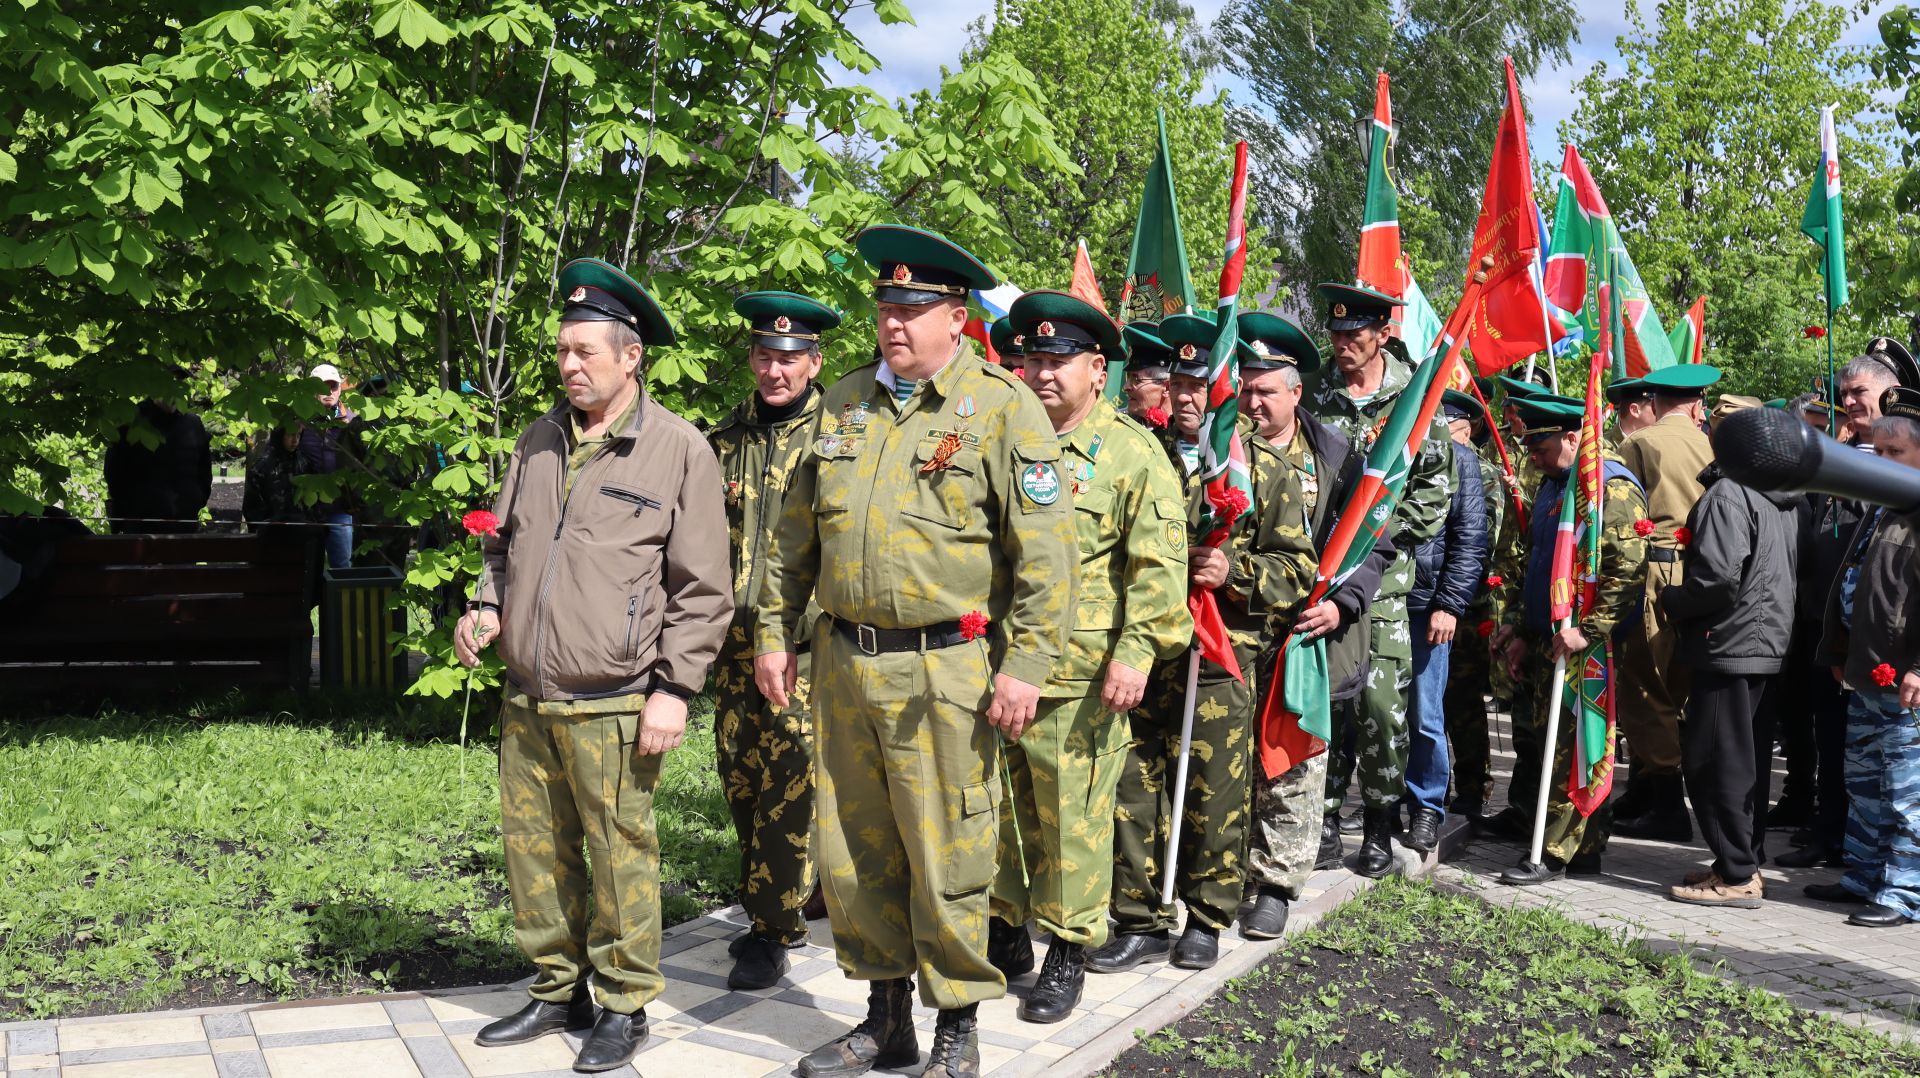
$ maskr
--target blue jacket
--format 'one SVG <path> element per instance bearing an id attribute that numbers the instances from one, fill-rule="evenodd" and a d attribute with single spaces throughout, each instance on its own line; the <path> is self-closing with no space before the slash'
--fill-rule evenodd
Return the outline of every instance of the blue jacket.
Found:
<path id="1" fill-rule="evenodd" d="M 1476 458 L 1456 443 L 1451 446 L 1456 482 L 1443 532 L 1415 548 L 1415 581 L 1406 605 L 1411 612 L 1441 610 L 1459 617 L 1485 586 L 1486 570 L 1490 559 L 1491 537 L 1480 470 Z"/>
<path id="2" fill-rule="evenodd" d="M 1523 608 L 1523 627 L 1533 633 L 1547 635 L 1553 631 L 1550 615 L 1550 589 L 1553 553 L 1559 521 L 1560 503 L 1570 476 L 1574 473 L 1570 471 L 1559 476 L 1544 476 L 1530 508 L 1527 558 L 1522 586 Z M 1622 462 L 1606 458 L 1603 462 L 1603 482 L 1624 478 L 1643 491 L 1645 486 Z M 1640 621 L 1640 609 L 1636 605 L 1632 611 L 1624 611 L 1612 634 L 1615 640 L 1621 639 L 1621 631 Z"/>

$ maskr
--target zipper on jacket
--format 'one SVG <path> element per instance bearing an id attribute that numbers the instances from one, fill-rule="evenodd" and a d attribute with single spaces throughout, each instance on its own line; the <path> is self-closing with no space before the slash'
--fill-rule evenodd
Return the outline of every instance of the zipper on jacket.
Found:
<path id="1" fill-rule="evenodd" d="M 609 485 L 603 484 L 600 488 L 600 493 L 635 505 L 634 516 L 638 517 L 645 509 L 661 509 L 662 503 L 657 500 L 642 494 Z"/>
<path id="2" fill-rule="evenodd" d="M 637 610 L 638 596 L 630 596 L 627 611 L 627 635 L 625 653 L 625 661 L 632 663 L 637 657 L 635 653 L 637 645 L 636 640 Z"/>

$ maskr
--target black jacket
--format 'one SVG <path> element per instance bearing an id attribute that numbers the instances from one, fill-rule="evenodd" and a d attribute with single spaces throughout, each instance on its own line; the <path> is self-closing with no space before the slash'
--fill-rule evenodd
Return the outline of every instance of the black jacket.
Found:
<path id="1" fill-rule="evenodd" d="M 1328 637 L 1328 673 L 1332 699 L 1338 701 L 1354 698 L 1365 683 L 1370 670 L 1368 647 L 1372 633 L 1366 614 L 1395 551 L 1390 536 L 1383 534 L 1370 554 L 1350 578 L 1328 597 L 1341 612 L 1341 627 Z M 1345 436 L 1299 407 L 1295 413 L 1317 462 L 1317 474 L 1331 476 L 1333 481 L 1322 485 L 1314 512 L 1313 542 L 1316 550 L 1322 552 L 1338 520 L 1338 511 L 1350 497 L 1362 474 L 1365 459 Z"/>
<path id="2" fill-rule="evenodd" d="M 1456 443 L 1451 446 L 1456 485 L 1443 532 L 1415 548 L 1415 581 L 1407 602 L 1410 613 L 1441 610 L 1459 617 L 1485 585 L 1486 571 L 1490 558 L 1491 538 L 1484 491 L 1477 459 Z"/>
<path id="3" fill-rule="evenodd" d="M 149 400 L 138 405 L 140 416 L 161 436 L 160 444 L 149 449 L 130 438 L 131 426 L 122 428 L 106 452 L 104 466 L 109 518 L 130 518 L 124 525 L 116 524 L 116 530 L 139 532 L 167 529 L 164 521 L 197 523 L 200 511 L 208 504 L 212 483 L 212 466 L 209 436 L 200 418 L 186 411 L 170 412 Z"/>
<path id="4" fill-rule="evenodd" d="M 1662 590 L 1658 601 L 1673 620 L 1679 636 L 1677 658 L 1684 664 L 1725 674 L 1764 675 L 1779 673 L 1789 649 L 1795 615 L 1800 497 L 1795 494 L 1758 491 L 1725 478 L 1716 462 L 1699 473 L 1704 492 L 1687 517 L 1692 539 L 1683 552 L 1683 580 Z"/>

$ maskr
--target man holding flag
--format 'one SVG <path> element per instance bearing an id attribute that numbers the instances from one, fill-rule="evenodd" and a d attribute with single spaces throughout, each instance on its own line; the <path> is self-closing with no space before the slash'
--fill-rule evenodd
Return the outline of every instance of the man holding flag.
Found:
<path id="1" fill-rule="evenodd" d="M 1452 495 L 1453 471 L 1449 433 L 1438 416 L 1422 436 L 1389 533 L 1398 552 L 1385 574 L 1372 610 L 1372 670 L 1358 700 L 1336 710 L 1326 791 L 1326 826 L 1332 828 L 1357 761 L 1364 805 L 1364 837 L 1355 871 L 1377 878 L 1391 868 L 1390 814 L 1404 792 L 1408 744 L 1406 694 L 1411 682 L 1412 643 L 1406 604 L 1413 582 L 1412 549 L 1443 530 Z M 1397 401 L 1418 409 L 1420 399 L 1402 394 L 1413 379 L 1414 363 L 1399 340 L 1389 338 L 1388 323 L 1399 300 L 1368 288 L 1322 283 L 1317 291 L 1327 306 L 1327 324 L 1333 347 L 1333 376 L 1322 380 L 1314 399 L 1313 413 L 1352 442 L 1362 456 L 1369 452 Z"/>

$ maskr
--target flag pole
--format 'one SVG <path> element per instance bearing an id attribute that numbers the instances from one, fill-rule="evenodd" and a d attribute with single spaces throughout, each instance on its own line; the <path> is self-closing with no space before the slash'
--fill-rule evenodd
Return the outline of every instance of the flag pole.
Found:
<path id="1" fill-rule="evenodd" d="M 1490 401 L 1481 394 L 1477 381 L 1470 376 L 1467 380 L 1468 388 L 1485 411 L 1489 432 L 1496 445 L 1503 472 L 1503 479 L 1519 520 L 1524 521 L 1526 507 L 1519 491 L 1518 479 L 1507 447 L 1499 432 L 1499 424 L 1492 413 Z"/>
<path id="2" fill-rule="evenodd" d="M 1172 903 L 1178 864 L 1177 860 L 1185 802 L 1197 689 L 1197 682 L 1201 659 L 1199 646 L 1190 648 L 1179 750 L 1177 761 L 1170 827 L 1165 856 L 1162 861 L 1161 905 L 1166 906 Z"/>
<path id="3" fill-rule="evenodd" d="M 1537 793 L 1528 862 L 1533 865 L 1542 865 L 1545 825 L 1554 765 L 1556 743 L 1564 695 L 1564 684 L 1567 661 L 1564 654 L 1555 662 L 1545 735 L 1542 751 L 1541 774 Z M 1561 631 L 1570 626 L 1572 619 L 1562 619 L 1557 626 Z M 1567 490 L 1562 496 L 1571 496 L 1572 492 Z"/>

